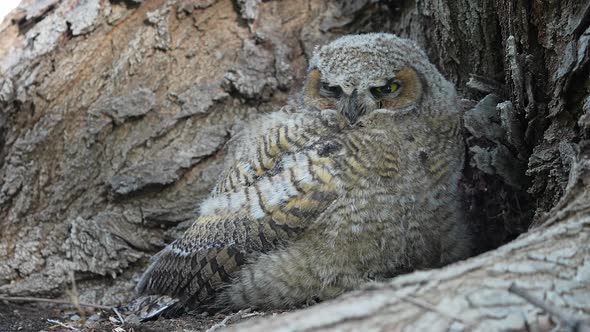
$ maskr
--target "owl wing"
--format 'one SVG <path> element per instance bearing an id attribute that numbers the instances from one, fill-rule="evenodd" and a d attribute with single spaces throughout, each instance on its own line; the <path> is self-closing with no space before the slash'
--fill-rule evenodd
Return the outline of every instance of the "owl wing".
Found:
<path id="1" fill-rule="evenodd" d="M 177 307 L 195 307 L 208 302 L 223 285 L 229 282 L 234 274 L 250 257 L 273 249 L 297 238 L 300 233 L 338 197 L 338 192 L 342 187 L 335 174 L 334 159 L 325 153 L 327 145 L 331 153 L 338 151 L 332 142 L 323 135 L 320 130 L 306 129 L 295 121 L 289 124 L 277 125 L 255 140 L 256 149 L 247 160 L 238 161 L 220 182 L 211 196 L 202 203 L 199 217 L 181 238 L 170 244 L 155 256 L 153 262 L 143 275 L 137 287 L 138 294 L 147 295 L 155 294 L 179 299 L 172 304 Z"/>
<path id="2" fill-rule="evenodd" d="M 230 141 L 241 141 L 243 144 L 228 144 L 235 147 L 227 152 L 234 156 L 236 161 L 226 167 L 226 171 L 222 173 L 220 178 L 211 194 L 215 195 L 232 191 L 239 187 L 252 185 L 254 179 L 262 176 L 279 162 L 284 154 L 295 152 L 313 143 L 312 137 L 306 131 L 314 127 L 314 121 L 305 115 L 280 111 L 269 115 L 262 121 L 256 121 L 233 137 Z M 266 133 L 261 136 L 257 133 Z"/>

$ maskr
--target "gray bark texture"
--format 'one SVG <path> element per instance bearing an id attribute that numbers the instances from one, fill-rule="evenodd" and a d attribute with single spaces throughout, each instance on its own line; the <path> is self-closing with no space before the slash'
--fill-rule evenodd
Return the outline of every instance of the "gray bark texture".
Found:
<path id="1" fill-rule="evenodd" d="M 274 317 L 253 319 L 236 325 L 232 329 L 297 331 L 334 330 L 548 330 L 561 320 L 507 290 L 512 282 L 574 319 L 590 317 L 590 55 L 590 2 L 581 0 L 460 0 L 322 1 L 193 0 L 25 0 L 0 25 L 0 296 L 31 296 L 63 298 L 74 280 L 80 302 L 114 306 L 130 300 L 135 282 L 153 254 L 180 234 L 194 220 L 199 202 L 212 187 L 224 163 L 231 159 L 231 138 L 251 118 L 277 109 L 299 90 L 312 49 L 344 34 L 377 31 L 391 32 L 417 41 L 445 76 L 455 83 L 463 99 L 467 161 L 462 182 L 466 209 L 481 255 L 438 270 L 415 272 L 311 307 Z"/>

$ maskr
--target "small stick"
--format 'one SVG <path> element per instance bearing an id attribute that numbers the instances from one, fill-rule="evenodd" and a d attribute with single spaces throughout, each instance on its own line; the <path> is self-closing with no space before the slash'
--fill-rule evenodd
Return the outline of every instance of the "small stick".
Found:
<path id="1" fill-rule="evenodd" d="M 252 309 L 250 308 L 246 308 L 248 309 L 239 310 L 237 313 L 231 314 L 225 317 L 221 322 L 214 325 L 205 331 L 208 332 L 212 332 L 227 326 L 227 324 L 235 322 L 243 318 L 244 315 L 250 313 Z"/>
<path id="2" fill-rule="evenodd" d="M 233 315 L 228 315 L 220 322 L 213 325 L 213 326 L 206 330 L 206 332 L 212 332 L 217 330 L 223 327 L 226 327 L 229 320 Z"/>
<path id="3" fill-rule="evenodd" d="M 532 304 L 542 309 L 546 312 L 554 316 L 562 321 L 567 322 L 571 319 L 557 309 L 552 307 L 548 304 L 541 300 L 535 297 L 526 290 L 518 286 L 514 282 L 509 286 L 508 291 L 514 294 L 519 296 L 527 301 Z"/>
<path id="4" fill-rule="evenodd" d="M 79 302 L 79 294 L 77 290 L 76 282 L 74 273 L 71 269 L 69 272 L 69 276 L 72 288 L 70 289 L 66 289 L 66 293 L 70 298 L 71 302 L 76 308 L 81 315 L 84 316 L 84 312 L 81 307 Z"/>
<path id="5" fill-rule="evenodd" d="M 574 331 L 590 331 L 590 322 L 585 321 L 574 318 L 565 314 L 558 309 L 549 305 L 545 302 L 529 293 L 526 289 L 521 288 L 514 283 L 512 283 L 508 289 L 508 291 L 514 294 L 519 296 L 527 301 L 533 305 L 538 307 L 558 319 L 558 327 L 560 322 L 562 322 Z"/>
<path id="6" fill-rule="evenodd" d="M 77 328 L 60 322 L 56 320 L 51 319 L 47 319 L 48 322 L 59 325 L 59 326 L 75 331 L 79 331 L 81 330 Z"/>
<path id="7" fill-rule="evenodd" d="M 125 321 L 122 316 L 119 312 L 116 307 L 113 307 L 112 309 L 118 317 L 121 324 L 121 325 L 125 324 Z"/>
<path id="8" fill-rule="evenodd" d="M 28 297 L 8 297 L 0 296 L 0 301 L 23 302 L 39 302 L 59 304 L 64 304 L 66 305 L 77 306 L 71 302 L 67 300 L 51 299 L 44 298 Z M 113 307 L 103 305 L 84 303 L 78 303 L 79 306 L 90 307 L 98 309 L 107 310 L 111 310 Z"/>

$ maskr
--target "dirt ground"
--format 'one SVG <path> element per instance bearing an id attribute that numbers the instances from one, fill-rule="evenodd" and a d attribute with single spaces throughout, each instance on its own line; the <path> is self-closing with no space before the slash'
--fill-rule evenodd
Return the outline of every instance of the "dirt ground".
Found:
<path id="1" fill-rule="evenodd" d="M 52 324 L 47 322 L 46 318 L 57 318 L 63 316 L 63 313 L 58 309 L 44 308 L 29 304 L 16 304 L 4 302 L 0 302 L 0 332 L 27 331 L 39 331 L 44 330 L 49 331 Z"/>
<path id="2" fill-rule="evenodd" d="M 258 317 L 277 313 L 254 312 L 244 311 L 228 315 L 222 314 L 216 314 L 212 316 L 205 314 L 189 314 L 178 318 L 164 319 L 142 323 L 125 322 L 122 324 L 117 316 L 113 311 L 99 310 L 90 310 L 85 312 L 83 316 L 76 310 L 59 305 L 30 303 L 19 304 L 0 301 L 0 332 L 27 331 L 45 331 L 49 332 L 74 331 L 83 331 L 96 332 L 100 331 L 117 332 L 136 332 L 177 331 L 181 332 L 216 330 L 220 327 L 255 317 Z M 51 322 L 47 320 L 53 320 L 60 323 Z"/>

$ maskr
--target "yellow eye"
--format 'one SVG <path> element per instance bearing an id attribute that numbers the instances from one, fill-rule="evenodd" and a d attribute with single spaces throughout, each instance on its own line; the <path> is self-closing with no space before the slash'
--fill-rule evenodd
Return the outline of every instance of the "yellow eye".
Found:
<path id="1" fill-rule="evenodd" d="M 386 85 L 378 87 L 374 87 L 370 89 L 371 93 L 375 96 L 377 97 L 389 94 L 396 92 L 399 88 L 399 83 L 395 82 L 391 82 Z"/>
<path id="2" fill-rule="evenodd" d="M 390 91 L 390 92 L 394 92 L 397 91 L 397 90 L 399 86 L 397 83 L 394 82 L 392 83 L 388 86 Z"/>

